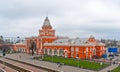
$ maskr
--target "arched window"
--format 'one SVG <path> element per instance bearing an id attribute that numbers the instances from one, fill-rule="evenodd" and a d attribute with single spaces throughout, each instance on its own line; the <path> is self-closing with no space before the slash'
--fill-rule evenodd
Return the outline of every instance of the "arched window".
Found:
<path id="1" fill-rule="evenodd" d="M 71 47 L 71 51 L 74 51 L 74 47 Z"/>
<path id="2" fill-rule="evenodd" d="M 88 48 L 86 48 L 86 52 L 88 52 Z"/>
<path id="3" fill-rule="evenodd" d="M 96 48 L 94 48 L 93 51 L 93 55 L 96 55 Z"/>
<path id="4" fill-rule="evenodd" d="M 90 52 L 92 52 L 92 48 L 90 48 Z"/>
<path id="5" fill-rule="evenodd" d="M 78 47 L 75 48 L 77 53 L 78 51 L 79 53 L 79 48 Z"/>
<path id="6" fill-rule="evenodd" d="M 65 55 L 64 54 L 64 53 L 63 49 L 60 49 L 59 54 L 61 56 Z"/>
<path id="7" fill-rule="evenodd" d="M 79 58 L 79 54 L 80 53 L 76 52 L 76 58 Z"/>
<path id="8" fill-rule="evenodd" d="M 49 55 L 52 55 L 52 49 L 49 50 Z"/>
<path id="9" fill-rule="evenodd" d="M 57 55 L 57 49 L 54 49 L 54 55 Z"/>
<path id="10" fill-rule="evenodd" d="M 71 52 L 71 57 L 74 57 L 74 52 Z"/>
<path id="11" fill-rule="evenodd" d="M 44 54 L 47 55 L 48 51 L 47 53 L 47 49 L 44 49 Z"/>

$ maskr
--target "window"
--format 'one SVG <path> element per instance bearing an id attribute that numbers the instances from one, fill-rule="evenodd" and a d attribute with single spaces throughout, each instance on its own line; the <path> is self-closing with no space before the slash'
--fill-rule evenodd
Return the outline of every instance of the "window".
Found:
<path id="1" fill-rule="evenodd" d="M 57 49 L 54 49 L 54 55 L 57 55 Z"/>
<path id="2" fill-rule="evenodd" d="M 79 58 L 79 53 L 77 51 L 76 56 L 76 58 Z"/>
<path id="3" fill-rule="evenodd" d="M 101 50 L 103 50 L 103 47 L 101 47 Z"/>
<path id="4" fill-rule="evenodd" d="M 49 55 L 52 55 L 52 49 L 49 50 Z"/>
<path id="5" fill-rule="evenodd" d="M 92 48 L 90 48 L 90 53 L 92 50 Z"/>
<path id="6" fill-rule="evenodd" d="M 74 57 L 74 52 L 71 52 L 71 57 Z"/>
<path id="7" fill-rule="evenodd" d="M 86 52 L 88 52 L 88 48 L 86 48 Z"/>
<path id="8" fill-rule="evenodd" d="M 80 51 L 79 50 L 78 46 L 76 49 L 76 52 Z"/>
<path id="9" fill-rule="evenodd" d="M 59 55 L 62 56 L 64 55 L 64 53 L 63 49 L 60 49 L 59 51 Z"/>
<path id="10" fill-rule="evenodd" d="M 47 53 L 47 49 L 44 49 L 44 54 L 47 55 L 48 51 Z"/>
<path id="11" fill-rule="evenodd" d="M 92 57 L 90 53 L 90 59 Z"/>
<path id="12" fill-rule="evenodd" d="M 88 59 L 88 53 L 86 53 L 86 59 Z"/>
<path id="13" fill-rule="evenodd" d="M 74 47 L 73 48 L 72 46 L 71 51 L 74 51 Z"/>
<path id="14" fill-rule="evenodd" d="M 94 47 L 93 51 L 93 55 L 96 55 L 96 49 Z"/>

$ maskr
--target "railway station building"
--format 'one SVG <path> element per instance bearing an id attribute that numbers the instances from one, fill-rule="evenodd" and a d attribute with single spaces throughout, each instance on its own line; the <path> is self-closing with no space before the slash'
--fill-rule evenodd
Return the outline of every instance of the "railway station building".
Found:
<path id="1" fill-rule="evenodd" d="M 49 19 L 48 18 L 47 16 L 44 21 L 43 25 L 39 31 L 39 32 L 38 36 L 34 37 L 27 37 L 26 39 L 26 43 L 23 45 L 21 46 L 25 49 L 24 51 L 29 54 L 30 52 L 31 54 L 31 48 L 30 50 L 31 44 L 34 44 L 35 50 L 34 48 L 34 52 L 37 54 L 40 54 L 41 56 L 41 54 L 54 56 L 58 56 L 70 58 L 88 59 L 90 59 L 94 57 L 95 56 L 101 57 L 104 53 L 105 55 L 105 44 L 102 43 L 95 39 L 95 37 L 91 35 L 89 38 L 77 38 L 79 37 L 74 38 L 64 37 L 59 37 L 55 35 L 55 31 L 50 23 Z M 16 48 L 13 49 L 17 50 L 17 48 L 20 48 L 18 44 Z"/>

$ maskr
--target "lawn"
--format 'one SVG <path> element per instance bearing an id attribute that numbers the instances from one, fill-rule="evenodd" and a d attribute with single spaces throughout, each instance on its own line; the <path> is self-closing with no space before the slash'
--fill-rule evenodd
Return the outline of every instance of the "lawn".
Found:
<path id="1" fill-rule="evenodd" d="M 100 63 L 96 62 L 92 62 L 84 60 L 79 60 L 67 58 L 60 57 L 54 56 L 44 56 L 43 60 L 53 62 L 60 62 L 66 64 L 64 65 L 69 65 L 73 66 L 80 67 L 87 69 L 94 70 L 100 70 L 100 69 L 105 67 L 109 65 L 105 64 L 100 65 Z"/>
<path id="2" fill-rule="evenodd" d="M 120 72 L 120 66 L 118 66 L 118 67 L 112 70 L 111 72 Z"/>

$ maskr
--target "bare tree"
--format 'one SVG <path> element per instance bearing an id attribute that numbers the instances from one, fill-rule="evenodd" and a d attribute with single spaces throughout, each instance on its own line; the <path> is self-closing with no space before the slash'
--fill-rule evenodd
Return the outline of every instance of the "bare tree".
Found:
<path id="1" fill-rule="evenodd" d="M 33 57 L 34 54 L 35 49 L 36 51 L 36 45 L 34 41 L 32 41 L 31 44 L 30 49 L 32 52 L 31 53 Z"/>

